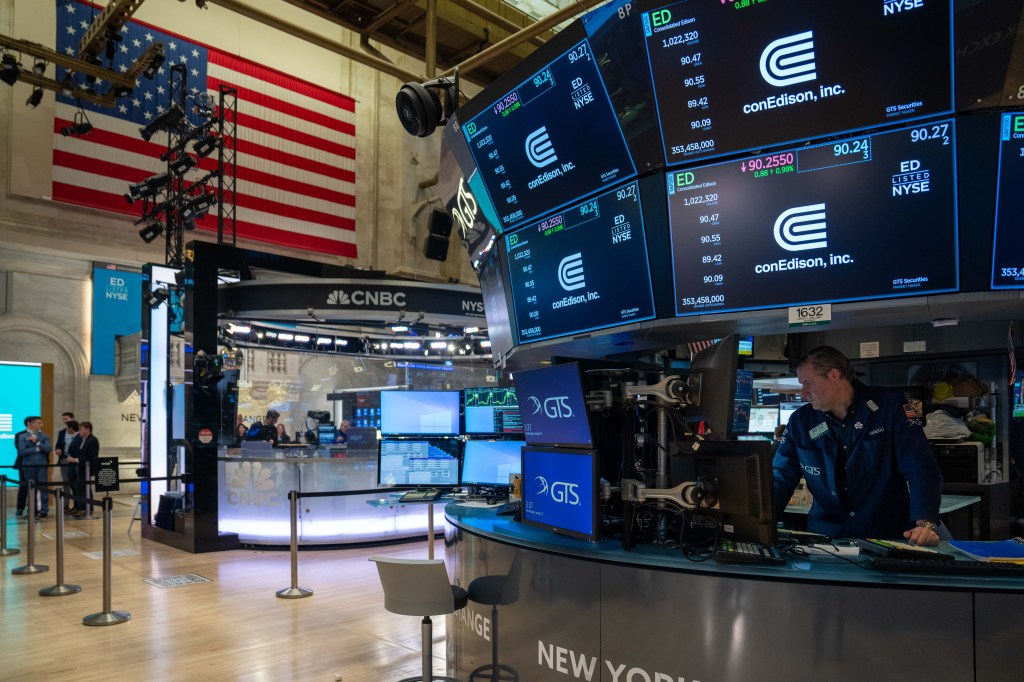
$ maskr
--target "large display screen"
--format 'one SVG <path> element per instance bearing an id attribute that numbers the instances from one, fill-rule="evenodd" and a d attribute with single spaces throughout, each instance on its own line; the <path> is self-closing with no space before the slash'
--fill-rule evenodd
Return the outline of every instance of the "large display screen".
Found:
<path id="1" fill-rule="evenodd" d="M 459 441 L 455 439 L 436 438 L 419 440 L 380 440 L 378 463 L 378 485 L 383 486 L 407 486 L 440 487 L 459 485 Z"/>
<path id="2" fill-rule="evenodd" d="M 634 167 L 588 42 L 583 40 L 543 67 L 462 126 L 484 186 L 498 215 L 498 230 L 507 231 L 543 214 L 579 200 L 583 196 L 603 187 L 619 183 L 635 173 Z"/>
<path id="3" fill-rule="evenodd" d="M 463 389 L 464 405 L 464 434 L 494 435 L 522 434 L 523 425 L 515 389 L 511 387 L 478 387 Z"/>
<path id="4" fill-rule="evenodd" d="M 655 313 L 646 243 L 637 182 L 633 182 L 602 194 L 518 232 L 505 237 L 514 313 L 520 343 L 534 341 L 653 318 Z"/>
<path id="5" fill-rule="evenodd" d="M 600 539 L 599 506 L 597 495 L 597 451 L 544 447 L 524 447 L 522 457 L 523 495 L 523 522 L 559 533 L 596 541 Z"/>
<path id="6" fill-rule="evenodd" d="M 461 485 L 496 486 L 509 487 L 511 474 L 519 474 L 521 470 L 521 457 L 522 441 L 501 441 L 467 440 L 464 445 Z"/>
<path id="7" fill-rule="evenodd" d="M 459 416 L 460 396 L 458 391 L 382 391 L 381 396 L 381 432 L 385 435 L 459 435 Z"/>
<path id="8" fill-rule="evenodd" d="M 874 135 L 859 137 L 698 168 L 669 172 L 667 179 L 677 315 L 684 315 L 954 291 L 958 288 L 957 219 L 953 122 L 946 120 Z"/>
<path id="9" fill-rule="evenodd" d="M 1024 118 L 1024 111 L 1002 114 L 1000 130 L 1000 149 L 993 257 L 993 264 L 991 285 L 993 289 L 1024 288 L 1024 209 Z"/>
<path id="10" fill-rule="evenodd" d="M 667 162 L 672 164 L 733 152 L 952 112 L 952 10 L 950 0 L 864 0 L 838 5 L 820 0 L 752 1 L 684 0 L 641 15 Z"/>
<path id="11" fill-rule="evenodd" d="M 8 388 L 0 392 L 0 466 L 11 467 L 17 454 L 14 445 L 14 435 L 24 429 L 24 418 L 41 415 L 41 385 L 42 369 L 39 364 L 0 362 L 0 385 Z M 56 433 L 52 425 L 45 424 L 44 431 L 51 434 Z M 15 473 L 8 469 L 2 469 L 8 476 L 16 477 Z"/>
<path id="12" fill-rule="evenodd" d="M 513 373 L 513 380 L 520 402 L 526 443 L 532 445 L 569 445 L 590 446 L 592 438 L 580 375 L 580 369 L 578 363 L 567 363 Z"/>

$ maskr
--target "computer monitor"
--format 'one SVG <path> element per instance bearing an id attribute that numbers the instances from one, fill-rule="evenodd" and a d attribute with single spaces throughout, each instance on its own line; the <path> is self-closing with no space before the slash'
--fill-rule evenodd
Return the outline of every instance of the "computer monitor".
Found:
<path id="1" fill-rule="evenodd" d="M 695 355 L 690 364 L 689 376 L 699 375 L 700 379 L 699 404 L 687 406 L 685 416 L 687 422 L 704 422 L 704 438 L 711 440 L 725 440 L 747 430 L 745 419 L 737 419 L 737 391 L 745 391 L 745 396 L 739 398 L 741 404 L 750 405 L 753 376 L 749 372 L 738 372 L 738 334 L 730 334 Z M 742 416 L 746 416 L 744 407 Z"/>
<path id="2" fill-rule="evenodd" d="M 461 479 L 461 486 L 486 486 L 490 487 L 509 486 L 509 475 L 521 473 L 521 452 L 524 441 L 507 441 L 467 440 L 464 445 Z"/>
<path id="3" fill-rule="evenodd" d="M 458 391 L 382 391 L 381 396 L 381 433 L 386 436 L 453 436 L 459 434 L 459 407 L 460 395 Z"/>
<path id="4" fill-rule="evenodd" d="M 794 412 L 805 404 L 801 402 L 782 402 L 779 406 L 779 424 L 788 424 L 789 419 Z"/>
<path id="5" fill-rule="evenodd" d="M 693 516 L 700 518 L 709 515 L 717 522 L 719 535 L 736 540 L 759 543 L 771 546 L 776 542 L 776 522 L 772 500 L 772 444 L 768 441 L 704 441 L 695 445 L 693 460 L 695 480 L 705 486 L 707 496 Z M 695 519 L 695 526 L 708 526 Z"/>
<path id="6" fill-rule="evenodd" d="M 581 380 L 579 364 L 567 363 L 517 372 L 512 377 L 521 406 L 524 438 L 527 445 L 552 445 L 586 447 L 592 445 L 592 435 Z"/>
<path id="7" fill-rule="evenodd" d="M 596 450 L 567 448 L 548 446 L 527 446 L 522 448 L 523 511 L 521 520 L 526 524 L 562 534 L 594 541 L 600 540 L 600 503 L 598 479 L 598 458 Z"/>
<path id="8" fill-rule="evenodd" d="M 334 425 L 330 423 L 322 423 L 317 425 L 317 435 L 319 444 L 326 447 L 335 443 L 336 434 L 336 430 Z"/>
<path id="9" fill-rule="evenodd" d="M 463 389 L 464 419 L 464 433 L 468 435 L 506 435 L 523 433 L 523 424 L 516 392 L 513 387 L 476 387 Z"/>
<path id="10" fill-rule="evenodd" d="M 779 410 L 778 406 L 752 406 L 750 409 L 750 417 L 747 432 L 753 434 L 774 434 L 775 430 L 779 423 Z"/>
<path id="11" fill-rule="evenodd" d="M 350 427 L 346 434 L 347 440 L 346 442 L 349 450 L 377 450 L 377 429 L 368 427 Z"/>
<path id="12" fill-rule="evenodd" d="M 378 452 L 378 486 L 454 487 L 459 485 L 459 441 L 454 438 L 431 438 L 427 439 L 385 439 L 380 441 Z"/>

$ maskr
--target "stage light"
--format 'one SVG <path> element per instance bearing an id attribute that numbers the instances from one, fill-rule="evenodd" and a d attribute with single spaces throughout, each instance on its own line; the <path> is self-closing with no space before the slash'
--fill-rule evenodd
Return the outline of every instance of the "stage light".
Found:
<path id="1" fill-rule="evenodd" d="M 348 345 L 348 341 L 345 339 L 335 339 L 335 346 L 343 346 L 343 347 Z"/>
<path id="2" fill-rule="evenodd" d="M 92 131 L 93 127 L 83 110 L 79 108 L 79 111 L 75 113 L 72 125 L 60 128 L 63 136 L 82 136 L 86 135 Z"/>
<path id="3" fill-rule="evenodd" d="M 140 134 L 143 139 L 148 142 L 155 133 L 162 131 L 168 131 L 179 127 L 181 123 L 185 118 L 185 114 L 183 110 L 176 105 L 172 105 L 171 107 L 160 114 L 151 122 L 140 128 Z"/>
<path id="4" fill-rule="evenodd" d="M 278 333 L 277 338 L 281 341 L 290 342 L 294 340 L 294 335 L 290 333 Z"/>
<path id="5" fill-rule="evenodd" d="M 420 342 L 412 341 L 407 341 L 402 344 L 402 348 L 409 350 L 418 350 L 422 347 Z"/>
<path id="6" fill-rule="evenodd" d="M 186 228 L 190 230 L 195 229 L 195 221 L 205 216 L 210 208 L 216 203 L 216 197 L 212 194 L 203 194 L 192 198 L 182 207 L 181 216 Z"/>
<path id="7" fill-rule="evenodd" d="M 149 177 L 139 183 L 129 185 L 129 191 L 124 196 L 127 202 L 130 204 L 140 199 L 154 196 L 168 184 L 170 177 L 166 172 Z"/>
<path id="8" fill-rule="evenodd" d="M 480 331 L 480 328 L 475 326 L 464 327 L 464 332 L 467 334 L 471 334 L 476 333 Z"/>
<path id="9" fill-rule="evenodd" d="M 9 85 L 13 86 L 20 76 L 21 67 L 16 58 L 10 54 L 4 54 L 0 63 L 0 79 Z"/>
<path id="10" fill-rule="evenodd" d="M 149 293 L 146 300 L 147 305 L 152 309 L 158 308 L 163 302 L 167 301 L 170 295 L 166 287 L 162 287 Z"/>
<path id="11" fill-rule="evenodd" d="M 213 132 L 209 132 L 204 138 L 196 142 L 193 146 L 193 151 L 202 158 L 204 158 L 220 147 L 221 143 L 220 139 L 217 134 Z"/>
<path id="12" fill-rule="evenodd" d="M 310 341 L 310 337 L 307 335 L 296 334 L 294 337 L 294 341 L 297 343 L 307 343 Z"/>
<path id="13" fill-rule="evenodd" d="M 163 233 L 163 226 L 159 223 L 152 223 L 145 226 L 139 231 L 139 235 L 145 243 L 151 243 Z"/>
<path id="14" fill-rule="evenodd" d="M 142 73 L 142 75 L 148 79 L 153 79 L 165 60 L 165 56 L 161 53 L 159 53 L 154 55 Z"/>
<path id="15" fill-rule="evenodd" d="M 490 341 L 485 339 L 480 342 L 481 349 L 482 348 L 489 349 L 492 345 Z"/>
<path id="16" fill-rule="evenodd" d="M 26 101 L 26 105 L 32 108 L 37 107 L 41 101 L 43 94 L 42 88 L 37 86 L 33 90 L 31 94 Z"/>
<path id="17" fill-rule="evenodd" d="M 324 346 L 333 344 L 334 339 L 330 337 L 318 337 L 316 340 L 316 346 Z"/>
<path id="18" fill-rule="evenodd" d="M 38 76 L 42 76 L 45 72 L 47 64 L 46 61 L 40 58 L 37 58 L 32 68 L 33 73 Z"/>
<path id="19" fill-rule="evenodd" d="M 438 125 L 443 125 L 458 107 L 459 101 L 458 76 L 457 70 L 453 79 L 442 77 L 422 84 L 414 83 L 407 83 L 403 85 L 396 96 L 396 109 L 402 125 L 409 134 L 419 137 L 426 137 L 432 134 Z"/>
<path id="20" fill-rule="evenodd" d="M 409 327 L 405 325 L 395 324 L 390 327 L 392 332 L 400 333 L 409 331 Z"/>
<path id="21" fill-rule="evenodd" d="M 176 175 L 180 177 L 196 166 L 197 162 L 190 156 L 186 154 L 179 157 L 170 163 L 170 170 Z"/>
<path id="22" fill-rule="evenodd" d="M 430 349 L 437 350 L 442 350 L 446 349 L 448 345 L 447 342 L 441 341 L 432 341 L 429 345 Z"/>
<path id="23" fill-rule="evenodd" d="M 246 325 L 236 325 L 230 322 L 227 326 L 228 333 L 235 335 L 246 335 L 251 333 L 251 327 Z"/>

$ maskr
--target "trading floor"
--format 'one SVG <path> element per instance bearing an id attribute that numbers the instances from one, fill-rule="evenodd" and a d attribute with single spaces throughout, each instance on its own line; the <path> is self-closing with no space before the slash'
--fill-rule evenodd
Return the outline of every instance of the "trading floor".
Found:
<path id="1" fill-rule="evenodd" d="M 280 600 L 275 592 L 291 585 L 289 552 L 236 550 L 193 555 L 140 537 L 138 521 L 128 535 L 135 499 L 124 498 L 114 503 L 112 542 L 112 611 L 129 611 L 132 620 L 118 625 L 90 628 L 81 623 L 84 616 L 103 611 L 102 520 L 68 520 L 65 530 L 65 583 L 82 585 L 81 593 L 57 597 L 39 597 L 38 590 L 56 584 L 55 513 L 37 524 L 35 563 L 49 565 L 49 572 L 13 576 L 11 570 L 27 563 L 27 525 L 23 517 L 14 517 L 14 488 L 8 494 L 7 545 L 22 549 L 20 554 L 2 557 L 0 640 L 0 679 L 7 681 L 114 679 L 130 681 L 193 680 L 287 681 L 308 680 L 374 682 L 416 675 L 420 668 L 420 627 L 418 619 L 386 613 L 375 567 L 367 558 L 380 553 L 407 558 L 426 558 L 426 542 L 366 548 L 299 552 L 299 585 L 313 590 L 312 597 Z M 437 618 L 434 625 L 435 672 L 444 671 L 445 618 Z M 179 576 L 164 588 L 145 581 Z"/>

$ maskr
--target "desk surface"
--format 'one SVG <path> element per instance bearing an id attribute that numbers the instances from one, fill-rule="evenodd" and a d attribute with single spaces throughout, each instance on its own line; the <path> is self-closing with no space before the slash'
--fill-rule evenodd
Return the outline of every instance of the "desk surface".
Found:
<path id="1" fill-rule="evenodd" d="M 711 558 L 701 561 L 686 558 L 680 551 L 653 544 L 638 545 L 632 551 L 624 551 L 619 540 L 605 539 L 596 543 L 560 535 L 512 521 L 509 516 L 497 516 L 494 510 L 468 507 L 452 502 L 445 507 L 446 519 L 456 527 L 491 540 L 550 553 L 609 563 L 710 574 L 731 574 L 739 577 L 804 582 L 821 582 L 905 587 L 917 586 L 950 590 L 1024 592 L 1024 578 L 1015 579 L 953 575 L 941 576 L 879 572 L 873 569 L 865 556 L 850 559 L 824 556 L 803 557 L 792 554 L 786 566 L 720 565 Z M 968 559 L 943 541 L 939 550 Z"/>
<path id="2" fill-rule="evenodd" d="M 977 496 L 963 495 L 949 495 L 943 494 L 941 498 L 939 514 L 943 515 L 968 507 L 981 501 L 981 497 Z M 787 513 L 804 514 L 808 514 L 811 506 L 801 505 L 788 505 L 785 510 Z"/>

